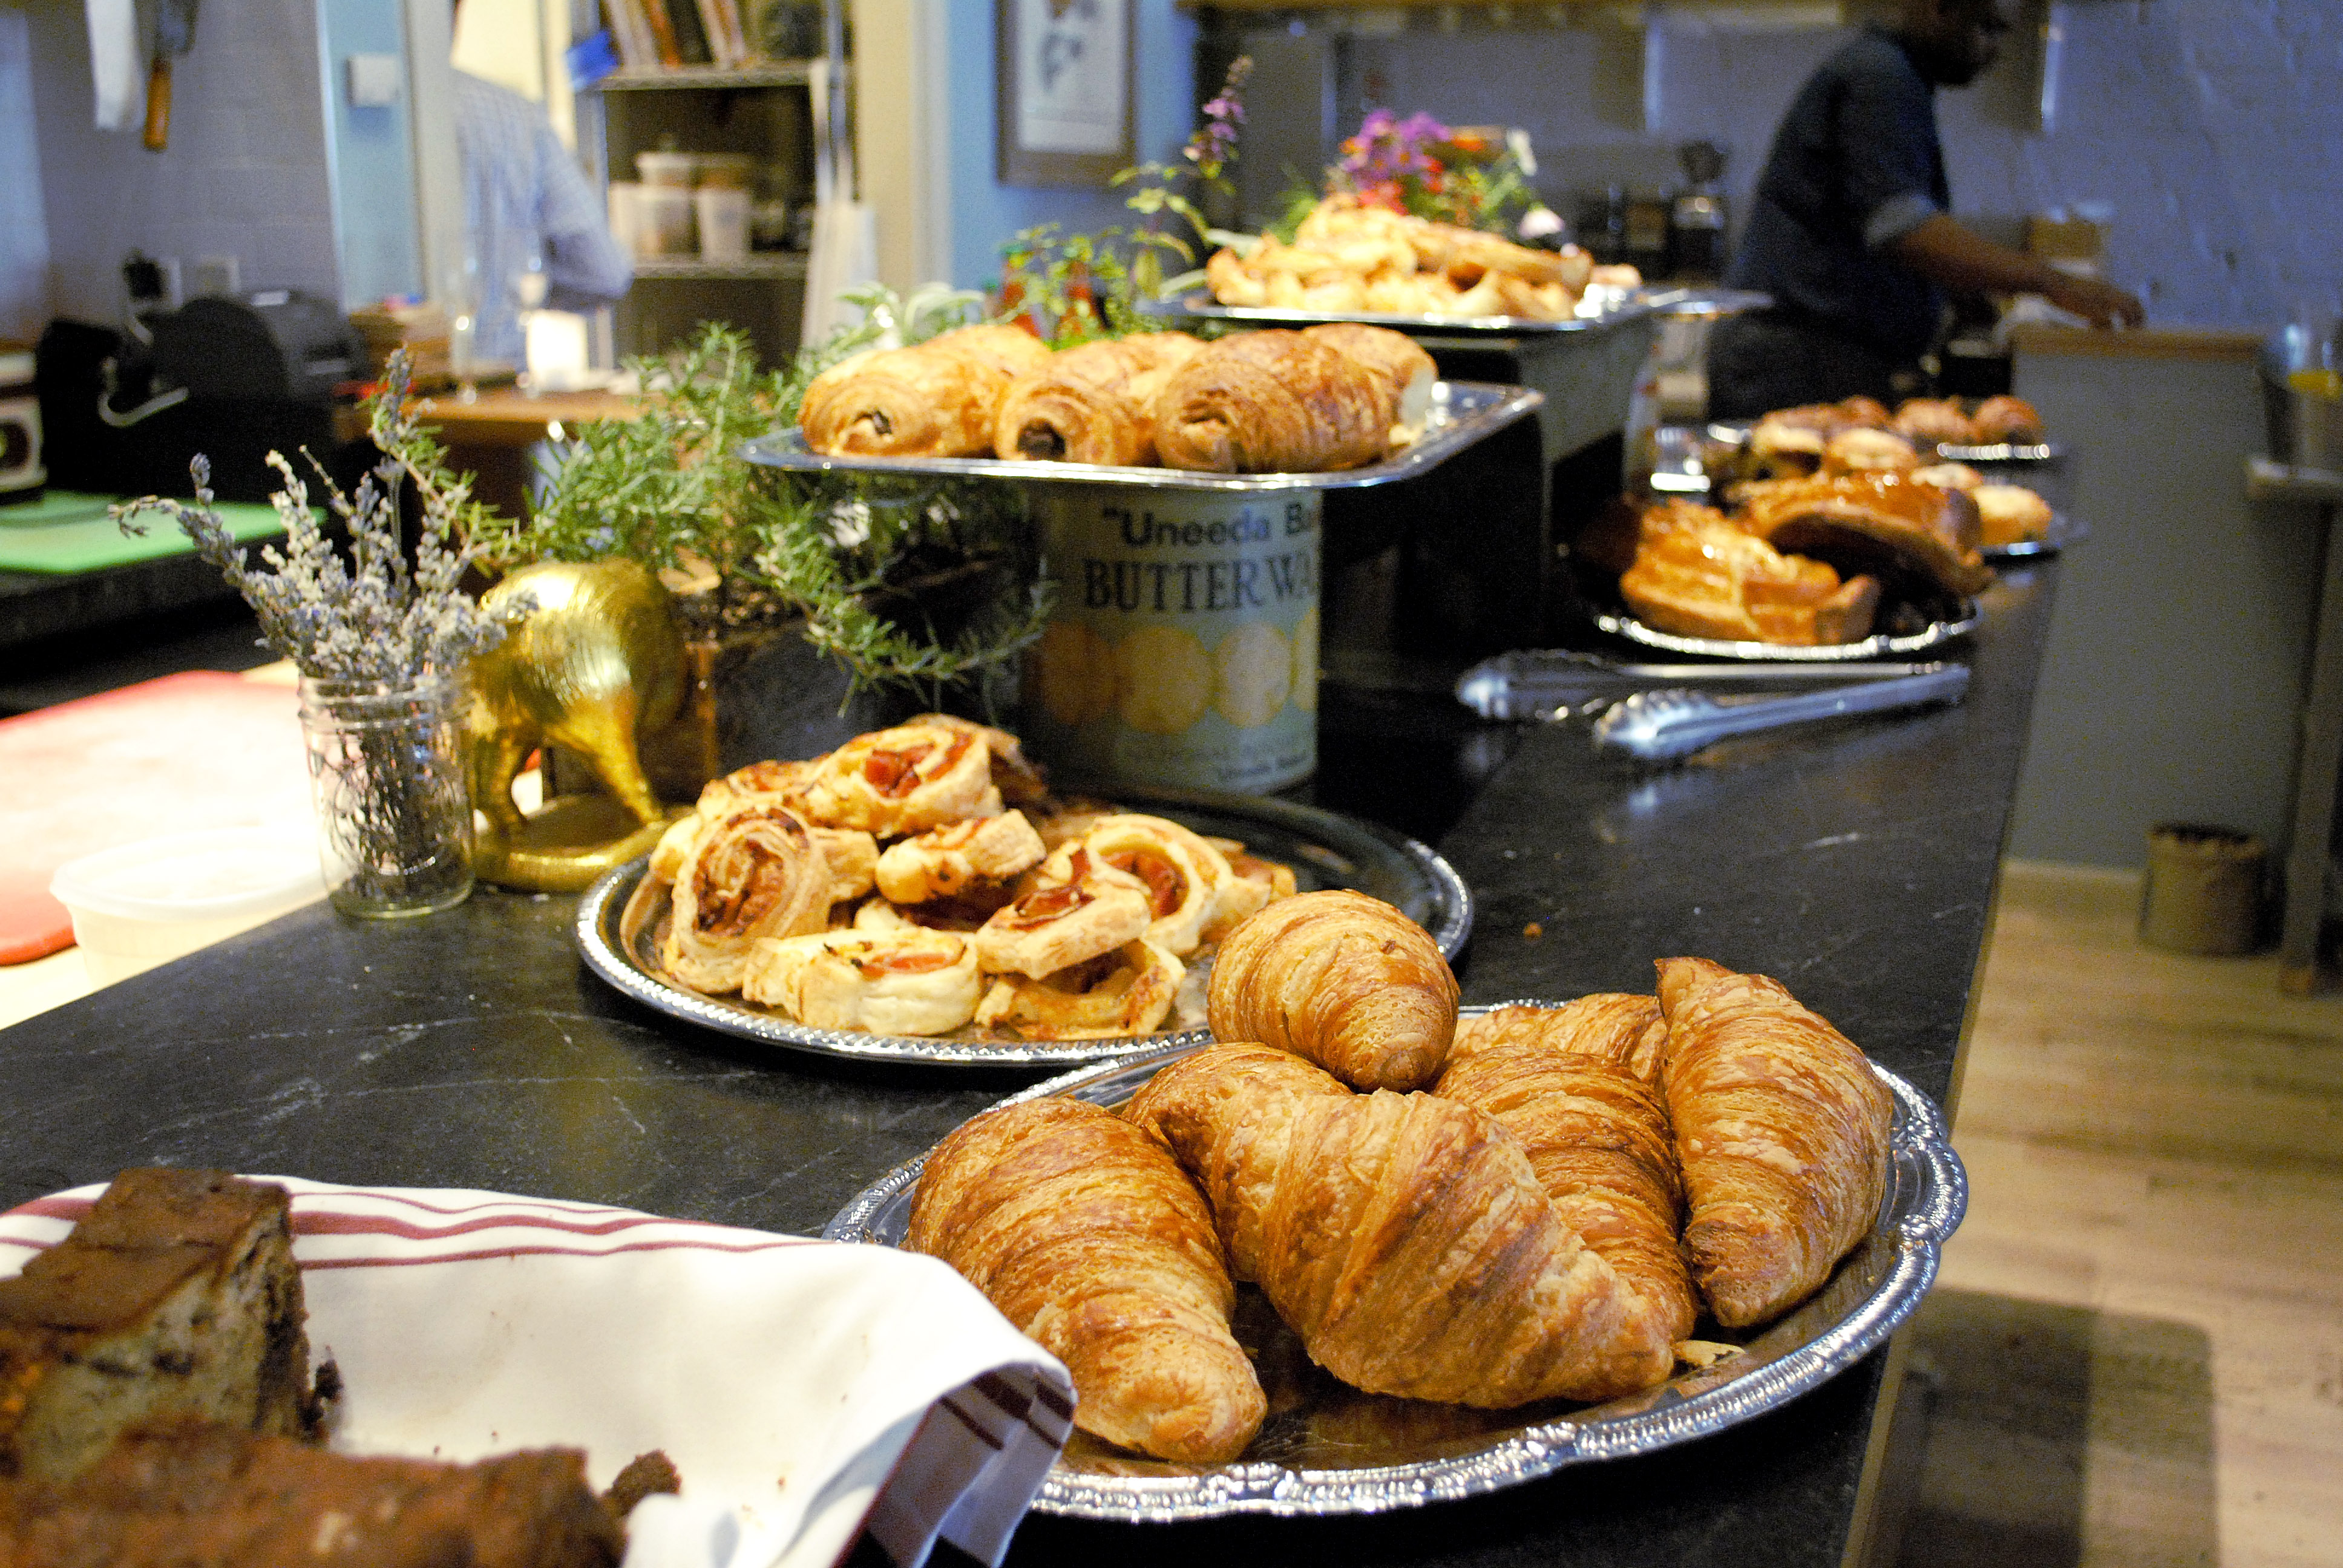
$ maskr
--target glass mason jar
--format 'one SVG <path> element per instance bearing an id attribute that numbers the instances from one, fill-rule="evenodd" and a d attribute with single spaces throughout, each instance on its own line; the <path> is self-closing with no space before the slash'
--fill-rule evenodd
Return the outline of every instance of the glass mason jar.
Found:
<path id="1" fill-rule="evenodd" d="M 435 677 L 408 685 L 303 678 L 300 684 L 300 704 L 329 899 L 336 909 L 355 917 L 385 918 L 427 913 L 460 903 L 473 886 L 470 855 L 473 823 L 458 736 L 459 681 Z"/>

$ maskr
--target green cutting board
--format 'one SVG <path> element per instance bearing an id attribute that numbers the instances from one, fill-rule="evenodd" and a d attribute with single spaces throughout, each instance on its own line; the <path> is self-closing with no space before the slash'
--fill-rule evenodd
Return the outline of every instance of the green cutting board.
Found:
<path id="1" fill-rule="evenodd" d="M 0 508 L 0 569 L 66 575 L 189 552 L 195 548 L 167 514 L 149 511 L 138 518 L 148 529 L 142 538 L 125 535 L 106 510 L 120 498 L 51 489 L 39 501 Z M 257 504 L 217 503 L 215 508 L 236 539 L 252 541 L 281 535 L 284 527 L 273 508 Z"/>

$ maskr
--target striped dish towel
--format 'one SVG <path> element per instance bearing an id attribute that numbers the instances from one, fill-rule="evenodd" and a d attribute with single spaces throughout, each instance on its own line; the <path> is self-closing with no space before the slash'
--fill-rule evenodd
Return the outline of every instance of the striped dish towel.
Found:
<path id="1" fill-rule="evenodd" d="M 333 1442 L 345 1451 L 467 1461 L 529 1446 L 582 1447 L 598 1488 L 638 1453 L 664 1449 L 684 1477 L 685 1498 L 648 1500 L 630 1519 L 629 1568 L 828 1568 L 865 1530 L 903 1568 L 921 1563 L 939 1538 L 994 1563 L 1071 1432 L 1071 1382 L 1062 1366 L 1018 1332 L 948 1266 L 892 1249 L 837 1244 L 651 1216 L 623 1209 L 467 1191 L 340 1187 L 272 1176 L 289 1191 L 313 1354 L 337 1362 L 347 1390 Z M 103 1189 L 94 1185 L 35 1201 L 0 1217 L 0 1278 L 64 1236 Z"/>

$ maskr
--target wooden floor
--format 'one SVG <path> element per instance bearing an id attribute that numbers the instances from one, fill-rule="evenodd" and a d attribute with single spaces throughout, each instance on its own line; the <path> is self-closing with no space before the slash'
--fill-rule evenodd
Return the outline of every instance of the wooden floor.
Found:
<path id="1" fill-rule="evenodd" d="M 2343 1564 L 2343 993 L 2297 999 L 2277 990 L 2275 959 L 2199 959 L 2147 949 L 2136 940 L 2138 881 L 2120 873 L 2013 863 L 2006 878 L 1956 1119 L 1956 1141 L 1973 1182 L 1973 1202 L 1916 1335 L 1917 1362 L 1940 1386 L 1920 1505 L 1906 1537 L 1904 1563 Z"/>

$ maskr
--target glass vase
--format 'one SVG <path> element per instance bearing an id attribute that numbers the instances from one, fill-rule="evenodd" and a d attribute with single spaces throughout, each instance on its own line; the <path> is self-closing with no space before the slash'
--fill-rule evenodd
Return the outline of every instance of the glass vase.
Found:
<path id="1" fill-rule="evenodd" d="M 392 918 L 432 912 L 462 902 L 474 885 L 470 859 L 473 820 L 458 737 L 458 683 L 439 678 L 407 685 L 302 679 L 301 712 L 330 902 L 345 914 L 364 918 Z"/>

